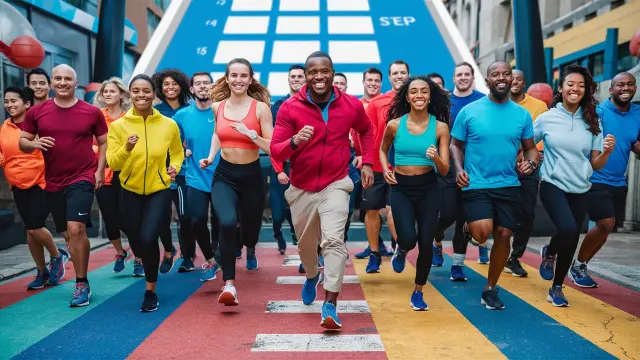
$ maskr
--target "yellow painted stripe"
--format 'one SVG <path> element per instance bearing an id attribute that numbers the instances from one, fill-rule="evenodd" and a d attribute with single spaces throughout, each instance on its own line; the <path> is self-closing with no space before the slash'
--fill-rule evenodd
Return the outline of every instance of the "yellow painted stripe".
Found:
<path id="1" fill-rule="evenodd" d="M 407 360 L 412 359 L 439 358 L 466 359 L 474 358 L 485 359 L 502 359 L 506 358 L 495 345 L 491 342 L 429 283 L 423 289 L 425 300 L 431 309 L 424 312 L 413 311 L 409 304 L 414 284 L 415 269 L 408 261 L 404 271 L 400 275 L 394 272 L 389 261 L 383 263 L 380 274 L 366 274 L 367 260 L 354 260 L 354 266 L 380 336 L 382 340 L 389 359 Z"/>
<path id="2" fill-rule="evenodd" d="M 565 326 L 619 359 L 640 358 L 640 322 L 638 318 L 584 293 L 569 287 L 564 287 L 564 293 L 570 304 L 568 308 L 554 307 L 545 299 L 552 282 L 539 278 L 538 269 L 522 263 L 522 265 L 530 275 L 526 278 L 518 278 L 503 272 L 499 282 L 499 286 L 520 298 Z M 465 261 L 467 266 L 486 277 L 489 267 L 485 265 L 481 265 L 474 261 Z"/>

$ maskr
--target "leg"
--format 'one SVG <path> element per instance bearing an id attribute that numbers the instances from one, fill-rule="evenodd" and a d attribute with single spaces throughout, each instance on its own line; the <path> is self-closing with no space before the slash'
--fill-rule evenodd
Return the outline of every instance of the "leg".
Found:
<path id="1" fill-rule="evenodd" d="M 409 191 L 399 184 L 392 187 L 391 194 L 391 201 L 395 210 L 392 214 L 395 218 L 397 226 L 397 249 L 392 261 L 393 270 L 399 273 L 404 270 L 406 258 L 406 254 L 414 248 L 418 242 L 418 235 L 416 232 L 416 222 L 417 210 L 413 201 L 405 192 Z"/>
<path id="2" fill-rule="evenodd" d="M 469 190 L 462 192 L 462 198 L 469 228 L 472 237 L 482 244 L 486 243 L 494 228 L 494 206 L 486 190 Z"/>
<path id="3" fill-rule="evenodd" d="M 615 227 L 616 218 L 615 209 L 615 194 L 616 188 L 605 184 L 593 184 L 591 188 L 587 193 L 587 202 L 589 217 L 590 220 L 596 222 L 596 226 L 588 231 L 581 246 L 577 259 L 581 263 L 586 263 L 593 258 L 597 252 L 605 243 L 609 235 Z"/>
<path id="4" fill-rule="evenodd" d="M 520 180 L 521 183 L 520 192 L 522 203 L 522 209 L 520 221 L 513 233 L 513 249 L 510 257 L 513 259 L 519 259 L 524 255 L 533 227 L 535 209 L 537 202 L 539 183 L 537 178 L 533 177 L 522 177 Z"/>
<path id="5" fill-rule="evenodd" d="M 187 187 L 187 201 L 193 232 L 206 261 L 212 260 L 214 256 L 211 244 L 211 236 L 207 222 L 209 213 L 211 194 L 206 192 L 201 191 L 192 187 Z M 185 257 L 195 258 L 195 242 L 190 242 L 183 238 L 184 251 Z"/>
<path id="6" fill-rule="evenodd" d="M 172 219 L 172 209 L 170 203 L 168 214 L 165 219 L 159 223 L 159 236 L 165 252 L 171 254 L 174 248 L 173 246 L 172 239 L 171 225 Z M 172 193 L 172 199 L 173 197 L 173 192 L 177 190 L 170 189 Z"/>
<path id="7" fill-rule="evenodd" d="M 192 224 L 185 207 L 188 199 L 187 194 L 186 180 L 184 176 L 176 176 L 176 183 L 178 186 L 178 201 L 176 205 L 176 209 L 178 213 L 179 227 L 179 231 L 180 235 L 179 240 L 180 247 L 182 250 L 183 244 L 188 242 L 195 248 L 195 238 L 193 232 Z"/>
<path id="8" fill-rule="evenodd" d="M 119 189 L 111 185 L 106 185 L 95 191 L 95 194 L 105 227 L 107 236 L 116 250 L 116 255 L 123 256 L 125 255 L 125 251 L 122 246 L 120 228 L 119 197 Z"/>
<path id="9" fill-rule="evenodd" d="M 170 210 L 171 195 L 171 191 L 168 188 L 149 195 L 144 195 L 143 199 L 142 216 L 140 228 L 140 241 L 143 248 L 143 263 L 145 271 L 145 276 L 147 284 L 147 290 L 155 292 L 155 287 L 158 276 L 158 271 L 160 260 L 160 252 L 158 242 L 158 229 L 157 224 L 166 218 L 166 212 Z"/>
<path id="10" fill-rule="evenodd" d="M 321 233 L 320 220 L 318 209 L 320 199 L 318 194 L 304 191 L 290 186 L 285 195 L 291 209 L 292 218 L 298 239 L 298 251 L 300 255 L 301 263 L 306 272 L 307 279 L 314 279 L 318 274 L 318 253 L 317 249 L 320 242 Z"/>
<path id="11" fill-rule="evenodd" d="M 233 284 L 235 280 L 235 269 L 238 231 L 237 226 L 238 222 L 239 200 L 237 192 L 230 184 L 218 180 L 214 180 L 211 193 L 211 200 L 215 211 L 215 215 L 218 220 L 219 232 L 219 245 L 221 261 L 221 265 L 223 270 L 223 280 Z"/>
<path id="12" fill-rule="evenodd" d="M 67 227 L 70 238 L 70 243 L 74 267 L 77 279 L 86 279 L 89 259 L 90 247 L 89 241 L 86 234 L 86 227 L 91 225 L 90 214 L 94 196 L 94 188 L 92 184 L 86 181 L 82 181 L 71 185 L 65 190 Z"/>
<path id="13" fill-rule="evenodd" d="M 281 229 L 285 218 L 284 199 L 284 192 L 287 188 L 278 182 L 277 175 L 272 168 L 270 176 L 270 183 L 269 187 L 270 191 L 270 204 L 272 215 L 274 237 L 278 242 L 282 241 L 282 233 Z"/>
<path id="14" fill-rule="evenodd" d="M 257 182 L 252 178 L 251 180 L 243 184 L 239 199 L 240 231 L 243 237 L 243 245 L 250 249 L 254 249 L 259 240 L 259 236 L 262 223 L 262 218 L 264 206 L 264 185 L 263 181 Z M 260 174 L 256 175 L 261 178 Z"/>
<path id="15" fill-rule="evenodd" d="M 436 181 L 433 181 L 430 186 L 425 187 L 423 194 L 414 205 L 414 210 L 417 216 L 419 254 L 416 265 L 415 291 L 422 292 L 422 288 L 426 283 L 431 269 L 433 256 L 433 250 L 432 241 L 438 228 L 438 216 L 440 209 L 440 191 L 439 186 Z M 433 180 L 436 180 L 434 173 Z"/>
<path id="16" fill-rule="evenodd" d="M 380 210 L 385 208 L 387 204 L 388 188 L 389 185 L 384 180 L 382 173 L 374 173 L 374 184 L 370 187 L 362 191 L 362 210 L 367 212 L 364 219 L 367 238 L 371 252 L 379 258 L 380 257 L 379 238 L 381 223 Z"/>

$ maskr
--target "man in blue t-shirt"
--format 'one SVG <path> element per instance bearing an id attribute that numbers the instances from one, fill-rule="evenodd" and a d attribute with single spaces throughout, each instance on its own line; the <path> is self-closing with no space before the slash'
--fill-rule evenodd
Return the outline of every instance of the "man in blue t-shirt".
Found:
<path id="1" fill-rule="evenodd" d="M 468 227 L 473 238 L 481 244 L 486 243 L 490 235 L 494 236 L 488 280 L 483 293 L 481 302 L 488 309 L 504 309 L 504 304 L 498 297 L 496 285 L 507 261 L 510 251 L 510 241 L 512 230 L 516 227 L 520 213 L 520 183 L 518 179 L 518 172 L 525 175 L 531 174 L 538 166 L 539 154 L 534 142 L 533 123 L 528 111 L 510 100 L 509 95 L 512 79 L 512 70 L 510 65 L 503 61 L 497 61 L 488 66 L 486 83 L 490 91 L 488 96 L 464 107 L 457 116 L 452 132 L 451 154 L 453 158 L 457 184 L 463 190 L 462 199 L 467 215 Z M 524 152 L 524 160 L 516 165 L 516 158 L 521 144 Z"/>
<path id="2" fill-rule="evenodd" d="M 195 98 L 195 102 L 177 112 L 173 118 L 178 125 L 182 142 L 185 146 L 185 161 L 187 168 L 185 176 L 186 194 L 186 205 L 183 211 L 191 223 L 194 237 L 188 240 L 183 238 L 182 261 L 177 272 L 189 272 L 195 270 L 194 261 L 196 253 L 195 241 L 197 241 L 206 261 L 204 265 L 201 280 L 206 281 L 215 279 L 218 266 L 215 260 L 214 252 L 218 247 L 218 222 L 212 209 L 211 196 L 211 186 L 215 169 L 219 160 L 219 153 L 215 159 L 213 165 L 202 169 L 199 164 L 199 159 L 208 158 L 211 147 L 211 140 L 213 136 L 215 127 L 215 119 L 212 110 L 213 101 L 208 97 L 212 84 L 212 76 L 206 72 L 197 72 L 191 78 L 191 85 L 190 90 Z M 210 232 L 207 224 L 210 210 L 212 228 Z"/>
<path id="3" fill-rule="evenodd" d="M 597 109 L 603 128 L 603 136 L 612 135 L 616 138 L 616 145 L 604 168 L 594 172 L 590 180 L 592 186 L 587 194 L 589 220 L 596 222 L 596 226 L 590 229 L 584 239 L 577 257 L 570 270 L 569 277 L 577 285 L 583 287 L 597 287 L 597 283 L 590 277 L 587 271 L 587 264 L 597 253 L 606 241 L 609 233 L 616 227 L 616 216 L 624 213 L 627 190 L 626 172 L 631 152 L 640 153 L 640 105 L 631 104 L 637 89 L 636 79 L 631 73 L 623 72 L 616 75 L 612 80 L 609 90 L 611 97 L 599 105 Z"/>

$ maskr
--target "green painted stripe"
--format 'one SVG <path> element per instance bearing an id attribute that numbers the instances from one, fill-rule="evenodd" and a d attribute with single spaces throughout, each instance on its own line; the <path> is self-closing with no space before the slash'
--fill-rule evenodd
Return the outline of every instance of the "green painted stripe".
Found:
<path id="1" fill-rule="evenodd" d="M 55 287 L 50 288 L 38 294 L 0 310 L 0 339 L 2 339 L 2 347 L 0 347 L 0 360 L 13 357 L 94 308 L 126 288 L 138 281 L 144 281 L 139 278 L 133 278 L 130 274 L 124 275 L 115 275 L 112 270 L 112 264 L 108 264 L 89 273 L 88 277 L 92 285 L 92 293 L 90 305 L 79 308 L 70 308 L 69 303 L 71 299 L 75 282 L 69 281 Z"/>

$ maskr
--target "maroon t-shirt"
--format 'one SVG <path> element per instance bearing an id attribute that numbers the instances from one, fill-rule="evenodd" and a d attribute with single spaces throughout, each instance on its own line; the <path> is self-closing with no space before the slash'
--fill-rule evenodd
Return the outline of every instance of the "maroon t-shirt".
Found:
<path id="1" fill-rule="evenodd" d="M 33 107 L 27 112 L 23 126 L 23 131 L 42 137 L 52 137 L 55 141 L 55 145 L 47 151 L 43 151 L 45 166 L 46 191 L 52 192 L 59 191 L 74 183 L 81 181 L 88 181 L 95 184 L 95 173 L 97 169 L 97 160 L 92 147 L 94 136 L 98 137 L 106 134 L 108 129 L 105 119 L 100 109 L 79 99 L 76 104 L 68 108 L 59 107 L 52 98 L 42 103 Z"/>

